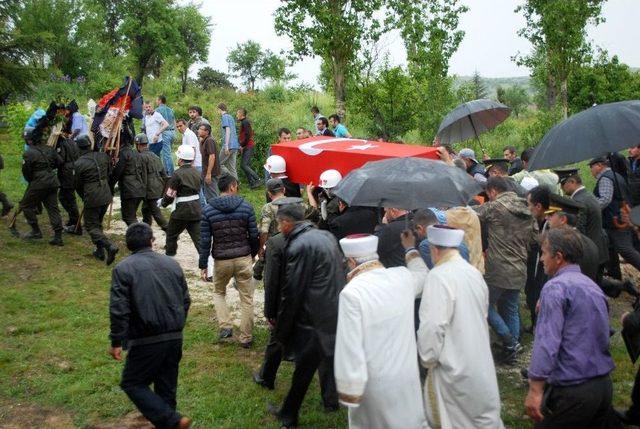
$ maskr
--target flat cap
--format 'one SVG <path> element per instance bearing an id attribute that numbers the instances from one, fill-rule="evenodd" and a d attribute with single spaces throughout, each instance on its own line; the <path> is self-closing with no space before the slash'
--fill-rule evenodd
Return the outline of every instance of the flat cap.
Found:
<path id="1" fill-rule="evenodd" d="M 273 193 L 278 191 L 279 190 L 284 189 L 284 185 L 281 179 L 279 178 L 270 178 L 266 183 L 266 190 L 269 192 Z"/>
<path id="2" fill-rule="evenodd" d="M 606 157 L 596 157 L 591 160 L 588 165 L 591 167 L 592 166 L 595 164 L 600 163 L 608 163 L 608 161 Z"/>

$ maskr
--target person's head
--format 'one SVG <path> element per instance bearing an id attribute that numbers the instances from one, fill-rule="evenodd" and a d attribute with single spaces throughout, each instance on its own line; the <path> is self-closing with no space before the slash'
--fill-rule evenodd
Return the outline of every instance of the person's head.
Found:
<path id="1" fill-rule="evenodd" d="M 278 155 L 271 155 L 266 159 L 264 166 L 265 170 L 273 177 L 275 177 L 274 175 L 282 174 L 286 173 L 286 162 L 284 158 Z"/>
<path id="2" fill-rule="evenodd" d="M 316 122 L 316 126 L 319 131 L 322 131 L 328 128 L 328 122 L 327 118 L 321 117 L 322 118 L 318 118 Z"/>
<path id="3" fill-rule="evenodd" d="M 195 158 L 195 150 L 193 147 L 186 145 L 179 145 L 176 152 L 176 156 L 178 161 L 178 165 L 182 166 L 186 164 L 191 164 Z"/>
<path id="4" fill-rule="evenodd" d="M 506 178 L 502 177 L 490 177 L 486 183 L 486 192 L 488 197 L 490 201 L 494 200 L 501 194 L 508 191 L 508 183 Z"/>
<path id="5" fill-rule="evenodd" d="M 505 146 L 503 149 L 503 154 L 504 158 L 510 161 L 512 161 L 516 159 L 516 148 L 513 146 Z"/>
<path id="6" fill-rule="evenodd" d="M 508 168 L 507 163 L 502 162 L 498 162 L 491 165 L 487 172 L 490 178 L 491 177 L 504 177 L 508 176 Z"/>
<path id="7" fill-rule="evenodd" d="M 291 131 L 287 128 L 283 127 L 278 130 L 278 139 L 279 139 L 278 143 L 288 142 L 291 141 Z"/>
<path id="8" fill-rule="evenodd" d="M 545 212 L 549 209 L 550 203 L 550 192 L 548 188 L 543 186 L 538 186 L 530 190 L 527 196 L 527 201 L 529 209 L 533 217 L 540 222 L 544 220 L 546 216 Z"/>
<path id="9" fill-rule="evenodd" d="M 640 159 L 640 144 L 629 149 L 629 154 L 631 158 L 636 159 Z"/>
<path id="10" fill-rule="evenodd" d="M 466 168 L 470 168 L 473 164 L 477 163 L 477 161 L 475 157 L 475 153 L 472 149 L 468 148 L 465 148 L 460 151 L 458 155 L 460 159 L 464 161 Z"/>
<path id="11" fill-rule="evenodd" d="M 193 105 L 195 106 L 190 106 L 188 110 L 188 114 L 191 119 L 194 120 L 202 116 L 202 109 L 198 106 L 197 106 Z"/>
<path id="12" fill-rule="evenodd" d="M 364 234 L 356 234 L 347 236 L 339 241 L 340 246 L 347 261 L 347 265 L 351 271 L 358 266 L 367 262 L 378 260 L 379 258 L 377 251 L 378 245 L 378 237 L 374 235 Z"/>
<path id="13" fill-rule="evenodd" d="M 431 260 L 436 265 L 442 258 L 444 256 L 452 251 L 457 252 L 457 249 L 463 241 L 464 235 L 464 230 L 453 228 L 446 225 L 432 225 L 427 228 L 427 238 L 429 242 Z"/>
<path id="14" fill-rule="evenodd" d="M 321 173 L 319 180 L 319 184 L 322 188 L 326 190 L 330 190 L 337 186 L 342 179 L 342 174 L 338 171 L 334 169 L 326 170 Z"/>
<path id="15" fill-rule="evenodd" d="M 149 102 L 144 102 L 143 104 L 143 108 L 146 114 L 150 115 L 154 113 L 154 109 L 153 105 Z"/>
<path id="16" fill-rule="evenodd" d="M 176 121 L 176 127 L 180 133 L 185 133 L 188 127 L 187 122 L 185 119 L 181 118 Z"/>
<path id="17" fill-rule="evenodd" d="M 269 196 L 272 201 L 284 195 L 285 188 L 283 183 L 281 179 L 277 178 L 272 178 L 268 180 L 265 185 L 266 189 Z"/>
<path id="18" fill-rule="evenodd" d="M 89 139 L 88 135 L 84 134 L 85 135 L 81 135 L 75 139 L 76 144 L 78 148 L 81 152 L 90 151 L 92 146 L 91 140 Z"/>
<path id="19" fill-rule="evenodd" d="M 161 105 L 166 104 L 166 96 L 164 95 L 158 95 L 156 101 L 156 105 Z"/>
<path id="20" fill-rule="evenodd" d="M 136 222 L 127 227 L 125 238 L 127 247 L 131 252 L 136 252 L 143 249 L 151 247 L 154 240 L 153 232 L 151 227 L 148 224 L 140 222 Z"/>
<path id="21" fill-rule="evenodd" d="M 247 111 L 245 108 L 241 108 L 237 110 L 236 114 L 236 118 L 239 120 L 245 119 L 247 116 Z"/>
<path id="22" fill-rule="evenodd" d="M 413 216 L 412 222 L 413 226 L 413 230 L 416 235 L 421 239 L 425 239 L 427 235 L 427 230 L 429 226 L 438 224 L 437 218 L 433 211 L 428 209 L 419 209 Z"/>
<path id="23" fill-rule="evenodd" d="M 329 116 L 328 121 L 329 125 L 334 128 L 339 124 L 340 124 L 341 121 L 338 115 L 337 114 L 333 114 Z"/>
<path id="24" fill-rule="evenodd" d="M 554 211 L 547 215 L 547 221 L 550 228 L 555 229 L 553 228 L 570 227 L 575 227 L 577 223 L 577 218 L 575 215 L 568 213 L 564 211 Z"/>
<path id="25" fill-rule="evenodd" d="M 289 203 L 289 204 L 278 205 L 278 210 L 276 216 L 279 231 L 285 235 L 291 233 L 297 224 L 304 221 L 305 214 L 303 205 L 299 203 Z M 287 199 L 282 199 L 278 201 L 283 201 Z"/>
<path id="26" fill-rule="evenodd" d="M 138 133 L 134 138 L 134 142 L 139 153 L 143 151 L 148 150 L 148 137 L 143 133 Z"/>
<path id="27" fill-rule="evenodd" d="M 227 111 L 227 107 L 225 103 L 219 103 L 217 106 L 217 108 L 220 114 L 225 114 Z"/>
<path id="28" fill-rule="evenodd" d="M 572 264 L 577 264 L 581 260 L 583 252 L 582 245 L 578 232 L 571 228 L 558 228 L 549 230 L 543 234 L 541 260 L 543 264 L 545 274 L 553 277 L 562 267 Z"/>
<path id="29" fill-rule="evenodd" d="M 320 113 L 319 108 L 316 106 L 312 106 L 310 110 L 312 115 L 314 116 L 314 117 Z"/>
<path id="30" fill-rule="evenodd" d="M 227 173 L 223 173 L 218 179 L 218 187 L 221 194 L 227 194 L 232 195 L 237 194 L 238 188 L 238 180 L 232 175 Z"/>
<path id="31" fill-rule="evenodd" d="M 198 136 L 203 139 L 205 139 L 209 137 L 211 133 L 211 127 L 209 124 L 203 123 L 198 128 Z"/>
<path id="32" fill-rule="evenodd" d="M 523 151 L 521 155 L 521 159 L 525 167 L 527 166 L 531 156 L 532 156 L 534 149 L 535 148 L 528 148 Z"/>
<path id="33" fill-rule="evenodd" d="M 305 129 L 305 138 L 309 138 L 313 137 L 313 134 L 311 130 Z"/>
<path id="34" fill-rule="evenodd" d="M 466 171 L 467 165 L 465 161 L 463 159 L 459 158 L 455 158 L 453 161 L 454 165 L 459 168 Z"/>
<path id="35" fill-rule="evenodd" d="M 392 221 L 408 213 L 407 210 L 402 209 L 398 208 L 394 208 L 388 207 L 390 208 L 385 208 L 385 216 L 388 222 Z"/>
<path id="36" fill-rule="evenodd" d="M 306 138 L 306 132 L 305 128 L 300 127 L 296 129 L 296 139 L 302 139 Z"/>
<path id="37" fill-rule="evenodd" d="M 596 177 L 606 169 L 609 167 L 608 162 L 606 158 L 602 157 L 598 157 L 591 160 L 589 163 L 590 170 L 593 177 Z"/>

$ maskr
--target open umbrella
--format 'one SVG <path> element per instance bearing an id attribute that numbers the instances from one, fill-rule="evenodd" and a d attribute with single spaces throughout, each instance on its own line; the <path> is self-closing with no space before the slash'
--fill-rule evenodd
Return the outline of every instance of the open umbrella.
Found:
<path id="1" fill-rule="evenodd" d="M 446 116 L 441 123 L 437 133 L 437 137 L 441 144 L 451 144 L 473 138 L 479 139 L 479 135 L 494 128 L 509 117 L 511 109 L 505 105 L 489 99 L 479 99 L 464 103 L 458 106 L 448 114 Z"/>
<path id="2" fill-rule="evenodd" d="M 380 161 L 368 162 L 362 167 L 352 171 L 334 188 L 333 193 L 350 205 L 375 207 L 379 206 L 400 208 L 410 210 L 429 207 L 454 206 L 463 206 L 483 189 L 462 169 L 448 165 L 440 161 L 415 158 L 394 158 Z"/>
<path id="3" fill-rule="evenodd" d="M 598 105 L 585 110 L 572 116 L 553 127 L 536 147 L 527 165 L 529 171 L 561 166 L 586 160 L 629 148 L 640 144 L 640 100 L 632 100 Z"/>

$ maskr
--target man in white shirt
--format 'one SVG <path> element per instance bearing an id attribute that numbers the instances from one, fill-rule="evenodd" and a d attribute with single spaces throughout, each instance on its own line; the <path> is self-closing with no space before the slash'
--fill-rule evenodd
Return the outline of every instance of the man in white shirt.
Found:
<path id="1" fill-rule="evenodd" d="M 347 277 L 348 283 L 340 293 L 338 322 L 334 363 L 335 379 L 341 402 L 349 408 L 349 428 L 376 429 L 392 428 L 416 429 L 427 428 L 420 384 L 414 326 L 414 299 L 420 296 L 428 270 L 416 249 L 414 235 L 405 230 L 402 237 L 407 267 L 386 268 L 378 261 L 378 236 L 364 234 L 348 236 L 339 242 L 351 270 Z"/>
<path id="2" fill-rule="evenodd" d="M 429 371 L 424 390 L 426 412 L 428 421 L 431 425 L 445 429 L 469 428 L 482 429 L 500 429 L 504 427 L 500 417 L 500 400 L 494 364 L 490 348 L 488 324 L 487 320 L 489 299 L 488 288 L 480 272 L 461 257 L 457 249 L 464 237 L 464 231 L 443 225 L 428 226 L 427 236 L 431 247 L 431 256 L 435 266 L 428 274 L 419 312 L 420 322 L 418 333 L 418 350 L 421 362 Z"/>
<path id="3" fill-rule="evenodd" d="M 155 111 L 151 103 L 145 102 L 144 105 L 145 114 L 143 120 L 142 131 L 146 134 L 149 141 L 149 149 L 158 156 L 161 157 L 162 147 L 162 132 L 169 127 L 168 122 L 163 118 L 161 114 Z"/>
<path id="4" fill-rule="evenodd" d="M 200 172 L 202 172 L 202 157 L 200 147 L 200 143 L 199 139 L 196 134 L 189 128 L 188 123 L 185 119 L 178 119 L 176 122 L 176 127 L 183 135 L 181 144 L 192 147 L 195 152 L 195 158 L 192 164 L 194 168 Z M 206 199 L 205 201 L 203 190 L 201 189 L 199 194 L 200 196 L 200 202 L 203 207 L 206 203 Z"/>

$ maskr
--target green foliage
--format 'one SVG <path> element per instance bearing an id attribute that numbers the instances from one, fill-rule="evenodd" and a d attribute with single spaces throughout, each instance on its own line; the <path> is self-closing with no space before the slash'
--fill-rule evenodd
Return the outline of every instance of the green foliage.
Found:
<path id="1" fill-rule="evenodd" d="M 534 121 L 523 131 L 522 140 L 525 148 L 532 147 L 538 144 L 547 132 L 555 125 L 562 120 L 562 111 L 558 106 L 554 109 L 548 110 L 538 110 L 535 114 Z"/>
<path id="2" fill-rule="evenodd" d="M 483 99 L 488 97 L 488 94 L 486 86 L 482 78 L 476 69 L 472 78 L 472 88 L 474 99 Z"/>
<path id="3" fill-rule="evenodd" d="M 211 27 L 210 18 L 204 16 L 200 14 L 198 6 L 191 4 L 184 7 L 181 7 L 176 10 L 176 22 L 181 41 L 177 49 L 177 55 L 181 70 L 180 74 L 183 94 L 186 90 L 189 69 L 195 62 L 205 62 L 208 57 L 208 49 L 211 39 L 209 31 Z"/>
<path id="4" fill-rule="evenodd" d="M 273 82 L 280 82 L 286 79 L 285 64 L 284 60 L 269 50 L 263 51 L 259 43 L 251 40 L 241 44 L 239 42 L 234 49 L 230 51 L 227 60 L 230 69 L 237 77 L 242 78 L 248 91 L 254 91 L 258 80 L 265 79 L 269 79 Z"/>
<path id="5" fill-rule="evenodd" d="M 204 67 L 198 71 L 197 79 L 195 81 L 196 85 L 201 89 L 205 91 L 215 88 L 228 88 L 235 89 L 234 85 L 230 82 L 228 75 L 224 73 L 207 66 L 208 67 Z"/>
<path id="6" fill-rule="evenodd" d="M 497 97 L 498 101 L 506 105 L 512 109 L 512 113 L 517 117 L 521 114 L 524 109 L 526 109 L 530 101 L 527 91 L 521 86 L 516 86 L 518 85 L 505 88 L 498 86 L 497 93 Z"/>
<path id="7" fill-rule="evenodd" d="M 11 103 L 6 106 L 4 120 L 7 123 L 9 134 L 13 142 L 17 142 L 21 140 L 25 124 L 34 110 L 36 109 L 31 106 L 28 106 L 23 103 Z"/>

